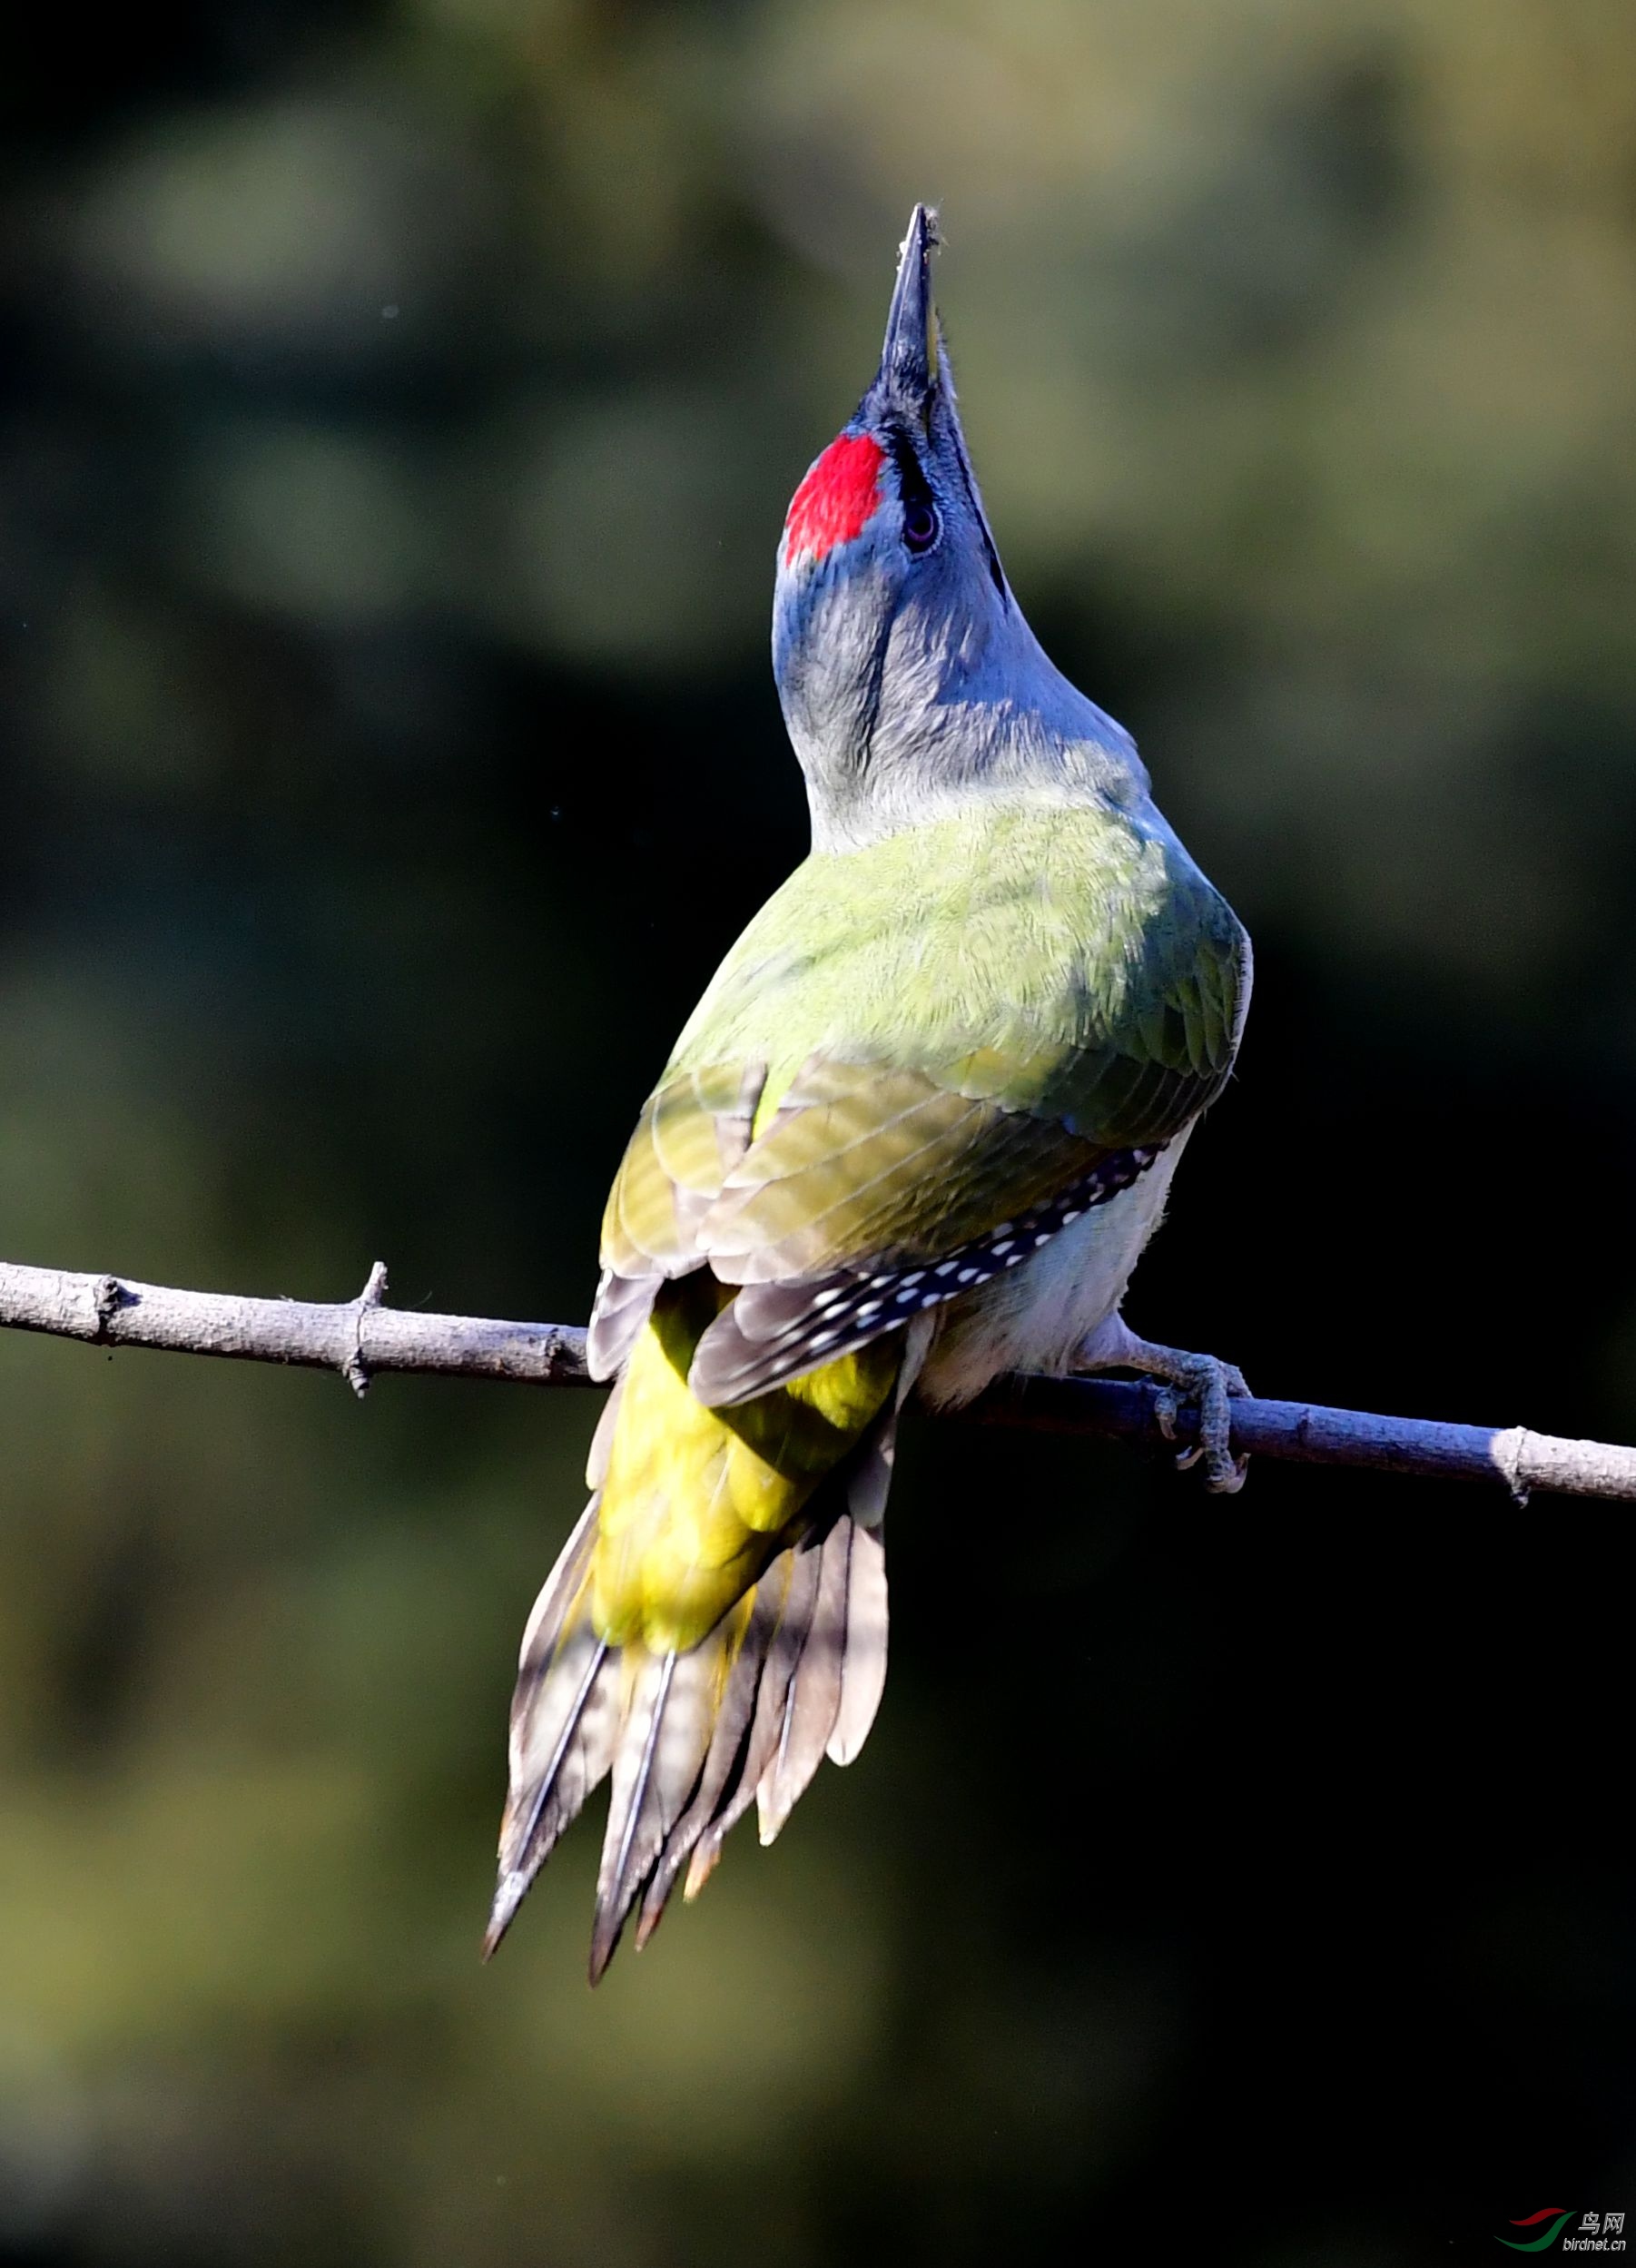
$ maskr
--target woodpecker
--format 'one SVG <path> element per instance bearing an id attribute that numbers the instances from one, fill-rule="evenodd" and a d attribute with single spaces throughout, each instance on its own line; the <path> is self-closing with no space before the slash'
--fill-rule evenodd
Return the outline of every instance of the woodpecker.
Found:
<path id="1" fill-rule="evenodd" d="M 588 1463 L 590 1501 L 538 1598 L 525 1632 L 510 1722 L 510 1779 L 487 1955 L 586 1796 L 612 1776 L 589 1964 L 597 1981 L 632 1911 L 642 1945 L 681 1878 L 694 1896 L 752 1802 L 770 1843 L 824 1757 L 848 1764 L 862 1746 L 882 1691 L 888 1640 L 882 1524 L 900 1411 L 912 1390 L 934 1408 L 966 1404 L 1000 1372 L 1128 1368 L 1197 1402 L 1207 1484 L 1228 1492 L 1243 1476 L 1228 1448 L 1228 1397 L 1247 1389 L 1230 1364 L 1142 1341 L 1121 1320 L 1120 1301 L 1195 1122 L 1228 1080 L 1250 994 L 1249 939 L 1158 810 L 1131 737 L 1053 667 L 1025 621 L 1001 567 L 969 459 L 930 283 L 935 219 L 917 206 L 901 254 L 879 370 L 854 414 L 796 488 L 777 552 L 772 656 L 784 715 L 810 797 L 812 853 L 752 921 L 711 981 L 642 1113 L 607 1199 L 588 1362 L 613 1387 Z"/>

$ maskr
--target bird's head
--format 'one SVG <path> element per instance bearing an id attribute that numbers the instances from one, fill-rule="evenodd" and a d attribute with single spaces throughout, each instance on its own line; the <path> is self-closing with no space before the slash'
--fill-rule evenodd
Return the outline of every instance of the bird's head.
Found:
<path id="1" fill-rule="evenodd" d="M 852 417 L 810 468 L 790 504 L 778 551 L 773 641 L 774 673 L 790 736 L 807 777 L 817 843 L 832 848 L 893 831 L 974 794 L 1078 784 L 1080 774 L 1117 772 L 1119 800 L 1140 770 L 1127 735 L 1062 679 L 1039 646 L 1010 592 L 971 468 L 931 285 L 931 260 L 938 241 L 934 214 L 917 204 L 902 250 L 879 370 Z"/>

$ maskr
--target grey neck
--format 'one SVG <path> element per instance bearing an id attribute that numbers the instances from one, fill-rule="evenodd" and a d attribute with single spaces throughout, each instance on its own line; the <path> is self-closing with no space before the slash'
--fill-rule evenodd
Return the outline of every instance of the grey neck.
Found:
<path id="1" fill-rule="evenodd" d="M 807 647 L 825 658 L 820 674 L 794 668 L 780 683 L 786 725 L 807 782 L 815 850 L 846 850 L 988 804 L 1079 807 L 1092 804 L 1135 814 L 1149 809 L 1148 775 L 1129 735 L 1055 669 L 1010 597 L 955 639 L 927 640 L 924 625 L 907 608 L 890 616 L 867 638 L 868 611 L 848 608 L 841 636 Z M 844 651 L 844 628 L 863 632 L 855 653 Z"/>

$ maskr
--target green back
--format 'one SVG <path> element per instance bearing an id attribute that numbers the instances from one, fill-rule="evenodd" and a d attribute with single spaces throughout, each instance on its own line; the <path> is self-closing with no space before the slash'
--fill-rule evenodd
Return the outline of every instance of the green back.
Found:
<path id="1" fill-rule="evenodd" d="M 1107 808 L 977 809 L 852 852 L 810 856 L 759 912 L 724 961 L 685 1030 L 637 1129 L 609 1201 L 603 1258 L 619 1274 L 675 1273 L 706 1257 L 727 1281 L 787 1280 L 872 1259 L 937 1256 L 1068 1185 L 1112 1151 L 1168 1141 L 1215 1097 L 1230 1071 L 1247 975 L 1247 942 L 1235 916 L 1172 838 Z"/>
<path id="2" fill-rule="evenodd" d="M 760 1059 L 770 1066 L 762 1119 L 811 1053 L 921 1070 L 945 1089 L 1074 1123 L 1094 1141 L 1113 1145 L 1174 1133 L 1214 1094 L 1231 1066 L 1244 936 L 1235 915 L 1172 839 L 1151 837 L 1107 810 L 1030 808 L 998 813 L 984 808 L 846 853 L 810 856 L 757 914 L 726 958 L 677 1043 L 671 1070 Z"/>

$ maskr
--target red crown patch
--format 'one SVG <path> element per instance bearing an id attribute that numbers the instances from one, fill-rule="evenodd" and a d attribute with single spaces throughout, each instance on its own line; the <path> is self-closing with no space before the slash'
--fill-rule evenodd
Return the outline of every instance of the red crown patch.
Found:
<path id="1" fill-rule="evenodd" d="M 878 475 L 885 452 L 870 435 L 843 435 L 830 445 L 809 470 L 792 500 L 785 522 L 785 557 L 791 558 L 803 552 L 822 559 L 836 544 L 855 538 L 872 517 L 879 502 Z"/>

